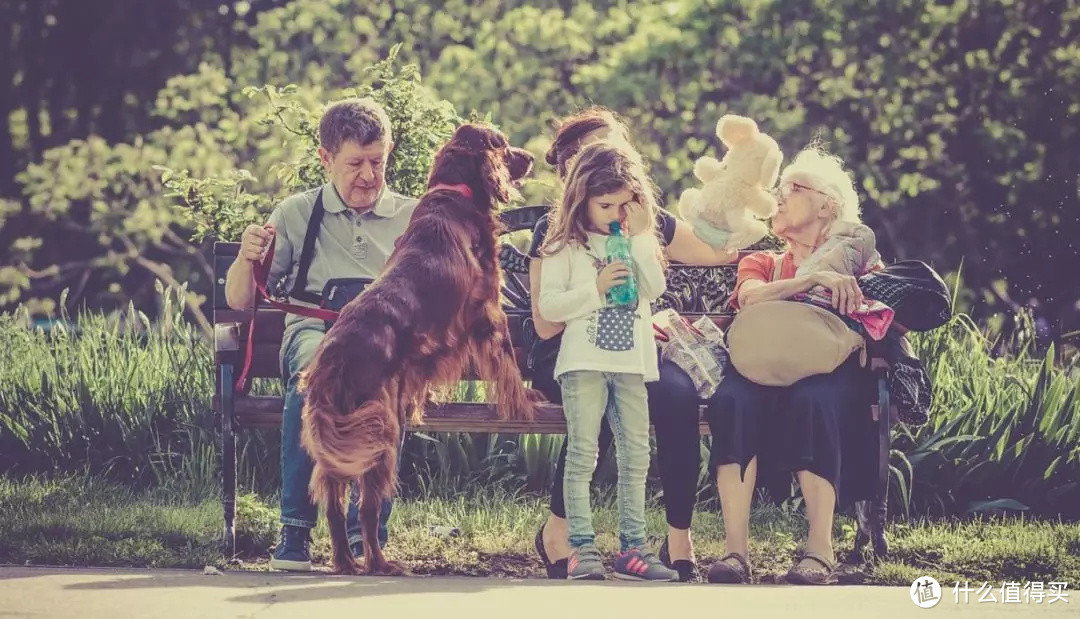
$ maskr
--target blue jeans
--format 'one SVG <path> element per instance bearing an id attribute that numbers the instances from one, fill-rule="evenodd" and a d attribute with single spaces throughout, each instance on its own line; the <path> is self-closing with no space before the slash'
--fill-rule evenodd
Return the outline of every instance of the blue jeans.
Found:
<path id="1" fill-rule="evenodd" d="M 311 529 L 315 527 L 318 511 L 309 494 L 309 485 L 313 469 L 313 461 L 301 445 L 301 415 L 303 407 L 303 396 L 296 391 L 300 373 L 313 359 L 315 352 L 325 333 L 322 328 L 304 325 L 288 334 L 283 344 L 282 373 L 285 384 L 285 400 L 281 436 L 281 475 L 282 479 L 281 524 L 302 527 Z M 354 482 L 351 487 L 347 521 L 348 538 L 350 544 L 363 540 L 358 517 L 358 485 Z M 379 546 L 385 546 L 388 537 L 387 524 L 393 504 L 388 500 L 382 504 L 378 532 Z"/>
<path id="2" fill-rule="evenodd" d="M 643 376 L 636 374 L 589 371 L 572 371 L 559 377 L 567 426 L 567 455 L 564 482 L 564 498 L 568 523 L 570 546 L 575 549 L 595 542 L 595 534 L 592 524 L 589 487 L 596 464 L 601 422 L 606 411 L 615 441 L 618 472 L 617 499 L 619 518 L 620 551 L 642 547 L 645 542 L 645 487 L 650 455 L 648 397 Z"/>

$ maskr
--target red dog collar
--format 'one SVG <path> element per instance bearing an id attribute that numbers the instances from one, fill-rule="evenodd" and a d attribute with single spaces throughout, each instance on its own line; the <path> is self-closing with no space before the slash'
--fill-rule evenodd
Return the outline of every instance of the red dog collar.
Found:
<path id="1" fill-rule="evenodd" d="M 447 184 L 441 183 L 429 187 L 428 191 L 445 190 L 454 191 L 461 194 L 467 198 L 471 199 L 474 196 L 471 190 L 466 184 Z"/>

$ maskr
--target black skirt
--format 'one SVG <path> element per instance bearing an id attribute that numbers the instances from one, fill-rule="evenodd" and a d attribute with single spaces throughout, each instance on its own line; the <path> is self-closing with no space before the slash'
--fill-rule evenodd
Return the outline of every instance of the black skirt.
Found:
<path id="1" fill-rule="evenodd" d="M 707 416 L 712 436 L 710 468 L 714 475 L 718 465 L 738 463 L 743 474 L 750 460 L 757 455 L 759 476 L 766 477 L 807 470 L 829 481 L 836 491 L 839 501 L 867 500 L 875 495 L 877 450 L 876 423 L 872 418 L 870 406 L 876 393 L 872 375 L 859 366 L 857 352 L 831 373 L 808 377 L 787 387 L 768 387 L 753 383 L 730 367 L 708 404 Z"/>

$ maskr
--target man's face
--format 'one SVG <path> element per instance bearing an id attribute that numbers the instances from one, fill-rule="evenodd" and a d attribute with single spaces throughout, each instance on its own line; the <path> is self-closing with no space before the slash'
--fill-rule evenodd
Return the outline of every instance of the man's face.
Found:
<path id="1" fill-rule="evenodd" d="M 365 210 L 373 207 L 384 185 L 386 162 L 394 143 L 386 140 L 376 140 L 364 146 L 353 140 L 344 141 L 337 153 L 332 153 L 322 147 L 318 151 L 324 167 L 345 203 L 350 209 Z"/>

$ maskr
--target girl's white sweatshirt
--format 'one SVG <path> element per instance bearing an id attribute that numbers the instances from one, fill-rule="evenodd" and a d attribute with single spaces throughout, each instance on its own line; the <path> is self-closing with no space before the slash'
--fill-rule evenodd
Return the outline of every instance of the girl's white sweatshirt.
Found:
<path id="1" fill-rule="evenodd" d="M 630 247 L 638 289 L 639 301 L 636 308 L 607 306 L 597 287 L 596 279 L 599 272 L 606 264 L 605 245 L 608 235 L 589 233 L 586 247 L 573 243 L 542 259 L 539 313 L 544 320 L 566 323 L 555 370 L 556 378 L 567 372 L 581 370 L 642 374 L 647 382 L 658 380 L 658 364 L 650 304 L 664 292 L 666 284 L 660 257 L 660 243 L 654 234 L 642 233 L 630 237 Z"/>

